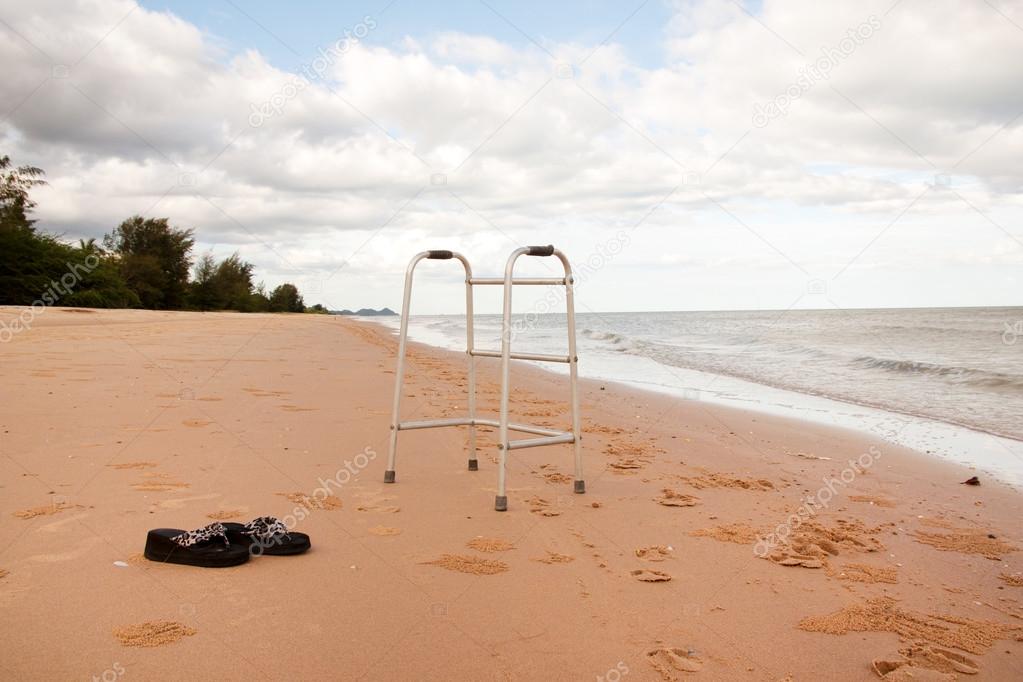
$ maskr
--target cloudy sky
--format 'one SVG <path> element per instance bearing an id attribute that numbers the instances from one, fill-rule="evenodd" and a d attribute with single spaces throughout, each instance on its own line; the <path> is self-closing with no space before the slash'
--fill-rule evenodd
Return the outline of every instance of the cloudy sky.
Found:
<path id="1" fill-rule="evenodd" d="M 434 3 L 381 0 L 330 3 L 250 1 L 0 0 L 0 154 L 46 169 L 49 186 L 37 191 L 39 227 L 74 238 L 102 235 L 132 213 L 165 218 L 196 231 L 201 250 L 224 256 L 238 250 L 271 286 L 287 280 L 329 307 L 400 306 L 403 266 L 417 250 L 448 247 L 467 254 L 480 274 L 498 274 L 510 250 L 520 244 L 555 243 L 582 269 L 579 310 L 761 309 L 1020 304 L 1023 283 L 1023 0 L 864 0 L 860 2 L 688 0 L 546 2 L 481 0 Z M 462 297 L 452 263 L 425 263 L 415 312 L 458 312 Z M 554 263 L 533 259 L 522 272 L 545 273 Z M 480 296 L 480 307 L 497 310 L 493 296 Z"/>

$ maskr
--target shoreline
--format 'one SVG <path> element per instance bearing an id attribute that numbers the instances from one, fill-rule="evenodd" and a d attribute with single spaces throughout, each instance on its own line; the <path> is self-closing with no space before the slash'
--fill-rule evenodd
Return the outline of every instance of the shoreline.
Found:
<path id="1" fill-rule="evenodd" d="M 628 680 L 689 680 L 677 666 L 699 668 L 692 680 L 874 680 L 873 660 L 904 660 L 900 650 L 955 650 L 993 680 L 1018 677 L 1023 651 L 1023 587 L 1023 542 L 1018 491 L 982 476 L 980 487 L 960 485 L 971 470 L 856 432 L 581 379 L 586 495 L 572 494 L 570 445 L 515 451 L 508 461 L 508 512 L 493 512 L 496 450 L 491 429 L 480 429 L 479 472 L 467 472 L 464 428 L 402 432 L 394 485 L 384 485 L 396 342 L 384 327 L 332 316 L 98 311 L 76 314 L 56 310 L 0 349 L 5 404 L 0 479 L 0 633 L 6 641 L 0 664 L 18 679 L 90 677 L 119 666 L 127 677 L 229 679 L 348 676 L 390 680 L 425 675 L 458 679 L 579 679 L 628 669 Z M 306 511 L 296 528 L 312 536 L 313 550 L 299 557 L 262 557 L 235 568 L 208 570 L 138 560 L 149 527 L 195 528 L 216 518 L 292 515 L 300 500 Z M 465 355 L 412 342 L 402 417 L 423 419 L 464 414 Z M 517 420 L 560 427 L 565 423 L 567 388 L 562 376 L 514 362 L 512 408 Z M 139 648 L 122 645 L 113 632 L 162 620 L 175 623 L 176 640 Z M 496 408 L 498 363 L 479 358 L 480 415 Z M 331 504 L 312 503 L 326 484 Z M 277 642 L 271 655 L 258 642 Z"/>
<path id="2" fill-rule="evenodd" d="M 848 429 L 864 435 L 880 436 L 893 443 L 941 460 L 973 468 L 1023 492 L 1023 441 L 969 425 L 863 402 L 858 402 L 752 380 L 743 376 L 673 366 L 667 367 L 648 358 L 636 359 L 653 364 L 682 381 L 691 382 L 696 388 L 680 388 L 669 384 L 613 376 L 585 375 L 586 380 L 608 382 L 635 390 L 687 400 L 704 400 L 710 403 L 768 415 L 805 421 L 813 424 Z M 460 354 L 465 353 L 443 343 L 445 337 L 439 336 L 427 340 L 416 338 L 410 324 L 409 340 L 437 349 Z M 379 326 L 397 336 L 397 327 L 372 317 L 352 317 L 357 321 Z M 565 372 L 560 366 L 527 363 L 557 376 Z M 584 357 L 580 371 L 585 371 L 586 365 Z"/>

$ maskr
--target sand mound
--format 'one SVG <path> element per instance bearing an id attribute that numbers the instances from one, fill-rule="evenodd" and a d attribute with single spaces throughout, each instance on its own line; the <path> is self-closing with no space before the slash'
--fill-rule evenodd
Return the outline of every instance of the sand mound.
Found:
<path id="1" fill-rule="evenodd" d="M 829 575 L 839 579 L 872 584 L 878 583 L 897 584 L 897 567 L 880 567 L 857 563 L 844 564 L 840 570 L 829 570 Z"/>
<path id="2" fill-rule="evenodd" d="M 207 518 L 222 521 L 240 517 L 245 511 L 238 509 L 231 509 L 229 510 L 221 510 L 207 514 Z"/>
<path id="3" fill-rule="evenodd" d="M 132 647 L 155 647 L 173 643 L 187 636 L 192 636 L 196 634 L 196 630 L 176 621 L 150 621 L 114 629 L 113 633 L 123 646 Z"/>
<path id="4" fill-rule="evenodd" d="M 670 556 L 672 548 L 664 545 L 656 545 L 648 547 L 636 549 L 634 554 L 639 558 L 648 561 L 655 562 L 659 562 L 663 561 Z"/>
<path id="5" fill-rule="evenodd" d="M 148 561 L 145 556 L 143 552 L 136 552 L 128 556 L 127 561 L 128 564 L 138 566 L 146 564 Z"/>
<path id="6" fill-rule="evenodd" d="M 369 533 L 380 536 L 394 536 L 398 535 L 402 532 L 400 528 L 383 526 L 375 526 L 368 529 Z"/>
<path id="7" fill-rule="evenodd" d="M 426 565 L 435 565 L 453 571 L 476 575 L 492 575 L 508 571 L 508 565 L 503 562 L 469 555 L 459 555 L 445 554 L 436 560 L 422 563 Z"/>
<path id="8" fill-rule="evenodd" d="M 660 571 L 649 569 L 637 569 L 632 571 L 631 570 L 631 575 L 640 581 L 647 582 L 666 582 L 672 580 L 672 576 L 670 574 Z"/>
<path id="9" fill-rule="evenodd" d="M 555 472 L 543 474 L 543 478 L 549 483 L 568 483 L 573 481 L 572 477 L 562 473 Z"/>
<path id="10" fill-rule="evenodd" d="M 695 652 L 673 647 L 674 648 L 659 648 L 646 652 L 646 659 L 665 681 L 673 682 L 681 678 L 675 673 L 681 672 L 686 673 L 699 672 L 703 666 L 703 662 L 696 656 Z"/>
<path id="11" fill-rule="evenodd" d="M 761 536 L 760 532 L 747 524 L 741 523 L 729 524 L 703 529 L 698 529 L 690 532 L 689 535 L 695 537 L 710 537 L 720 541 L 741 544 L 752 544 Z"/>
<path id="12" fill-rule="evenodd" d="M 9 571 L 5 569 L 0 569 L 0 579 L 4 579 L 5 578 L 9 575 Z"/>
<path id="13" fill-rule="evenodd" d="M 661 492 L 662 494 L 658 497 L 654 498 L 654 501 L 663 506 L 676 507 L 690 507 L 699 504 L 699 499 L 694 496 L 680 493 L 670 488 L 664 488 Z"/>
<path id="14" fill-rule="evenodd" d="M 881 597 L 868 600 L 862 604 L 851 605 L 829 615 L 804 618 L 799 624 L 799 628 L 806 631 L 833 634 L 845 634 L 849 632 L 891 632 L 908 639 L 920 640 L 977 654 L 983 654 L 1000 639 L 1008 638 L 1012 634 L 1023 633 L 1023 627 L 1002 624 L 989 621 L 979 621 L 940 615 L 911 612 L 899 608 L 892 597 Z"/>
<path id="15" fill-rule="evenodd" d="M 958 530 L 951 533 L 932 533 L 924 531 L 917 531 L 913 535 L 918 542 L 929 545 L 943 551 L 949 551 L 967 554 L 978 554 L 993 560 L 999 560 L 1003 554 L 1017 551 L 1017 547 L 983 531 L 969 530 Z"/>
<path id="16" fill-rule="evenodd" d="M 1011 586 L 1018 587 L 1023 587 L 1023 574 L 1011 574 L 1003 573 L 998 576 L 1002 581 Z"/>
<path id="17" fill-rule="evenodd" d="M 487 553 L 502 552 L 514 549 L 514 544 L 505 540 L 498 538 L 477 537 L 471 540 L 467 544 L 468 548 Z"/>
<path id="18" fill-rule="evenodd" d="M 556 553 L 556 552 L 547 551 L 546 557 L 534 558 L 532 560 L 547 564 L 566 563 L 573 562 L 576 558 L 570 555 Z"/>
<path id="19" fill-rule="evenodd" d="M 292 493 L 275 493 L 284 497 L 293 503 L 309 509 L 328 510 L 334 510 L 341 509 L 343 505 L 342 501 L 337 497 L 331 494 L 321 498 L 307 495 L 301 492 L 296 492 Z"/>

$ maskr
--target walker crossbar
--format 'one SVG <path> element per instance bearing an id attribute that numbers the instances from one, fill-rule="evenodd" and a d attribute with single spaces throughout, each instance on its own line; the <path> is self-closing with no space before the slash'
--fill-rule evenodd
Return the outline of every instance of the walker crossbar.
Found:
<path id="1" fill-rule="evenodd" d="M 476 452 L 476 426 L 498 428 L 500 452 L 495 510 L 507 511 L 506 472 L 507 453 L 511 450 L 567 443 L 574 444 L 574 493 L 585 493 L 585 485 L 582 473 L 581 440 L 573 286 L 574 282 L 570 265 L 566 256 L 552 245 L 522 247 L 513 251 L 507 262 L 503 278 L 474 278 L 468 260 L 459 253 L 447 250 L 432 250 L 418 253 L 410 262 L 406 271 L 403 301 L 400 323 L 398 356 L 387 469 L 385 473 L 385 483 L 396 482 L 395 464 L 399 431 L 458 426 L 468 426 L 468 470 L 478 471 Z M 423 259 L 460 261 L 465 271 L 466 319 L 466 352 L 468 360 L 468 417 L 410 421 L 399 421 L 412 285 L 415 267 Z M 543 427 L 509 422 L 510 363 L 511 359 L 565 363 L 569 365 L 570 392 L 572 425 L 571 431 L 560 431 Z M 568 341 L 568 355 L 529 353 L 512 353 L 511 348 L 511 312 L 512 290 L 513 285 L 547 285 L 565 286 Z M 502 285 L 504 290 L 501 351 L 474 349 L 473 285 Z M 476 417 L 476 392 L 475 357 L 501 358 L 501 388 L 499 420 L 485 419 Z M 522 255 L 541 257 L 555 256 L 561 261 L 565 277 L 551 278 L 513 278 L 515 261 Z M 539 437 L 509 440 L 509 431 L 523 432 Z"/>

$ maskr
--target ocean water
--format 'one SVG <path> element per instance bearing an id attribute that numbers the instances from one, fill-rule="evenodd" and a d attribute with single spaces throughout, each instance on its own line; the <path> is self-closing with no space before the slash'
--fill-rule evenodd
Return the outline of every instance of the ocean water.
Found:
<path id="1" fill-rule="evenodd" d="M 1015 484 L 1023 484 L 1023 308 L 709 312 L 577 313 L 577 335 L 580 375 L 671 393 L 692 400 L 706 400 L 876 432 L 893 441 L 977 467 Z M 549 314 L 536 317 L 514 316 L 514 350 L 557 353 L 566 348 L 565 315 Z M 440 347 L 465 350 L 464 317 L 454 316 L 413 316 L 410 321 L 410 338 Z M 476 347 L 498 349 L 501 331 L 500 315 L 476 315 Z M 397 317 L 379 321 L 397 329 Z M 566 371 L 563 365 L 543 365 L 555 371 Z"/>

